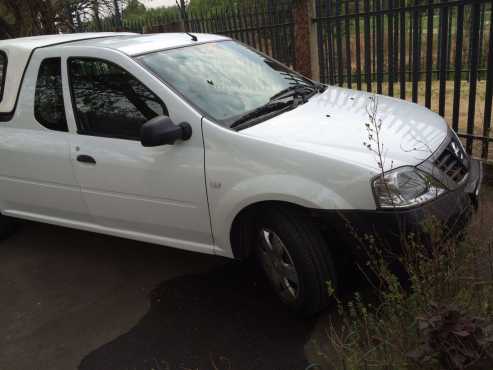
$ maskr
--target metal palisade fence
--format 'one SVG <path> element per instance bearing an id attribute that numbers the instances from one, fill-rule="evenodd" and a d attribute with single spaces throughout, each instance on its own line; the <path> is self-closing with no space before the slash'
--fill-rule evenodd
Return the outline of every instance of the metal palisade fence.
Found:
<path id="1" fill-rule="evenodd" d="M 213 9 L 206 12 L 199 12 L 187 11 L 187 17 L 185 21 L 185 28 L 192 32 L 221 34 L 241 41 L 277 59 L 290 66 L 294 65 L 295 54 L 294 45 L 294 23 L 292 10 L 289 1 L 278 1 L 271 7 L 258 5 L 252 7 L 232 6 L 221 9 Z M 132 32 L 142 33 L 169 32 L 180 30 L 181 22 L 180 13 L 176 11 L 161 15 L 152 15 L 133 20 L 124 19 L 122 30 Z M 97 24 L 92 21 L 77 31 L 112 31 L 119 30 L 113 17 L 108 17 Z"/>
<path id="2" fill-rule="evenodd" d="M 146 16 L 133 19 L 124 19 L 122 22 L 122 27 L 120 30 L 114 17 L 107 17 L 97 22 L 93 20 L 88 22 L 82 23 L 76 27 L 76 32 L 107 32 L 122 31 L 140 33 L 144 33 L 153 27 L 159 25 L 167 25 L 180 21 L 180 16 L 178 12 L 172 12 L 170 13 L 165 13 L 161 15 L 157 15 L 151 14 Z"/>
<path id="3" fill-rule="evenodd" d="M 222 11 L 217 11 L 206 14 L 199 14 L 189 13 L 188 19 L 189 29 L 193 32 L 221 34 L 236 39 L 257 49 L 273 57 L 290 66 L 294 65 L 295 58 L 294 37 L 294 23 L 292 10 L 289 4 L 281 3 L 270 9 L 265 7 L 239 8 L 229 8 Z"/>
<path id="4" fill-rule="evenodd" d="M 232 6 L 220 10 L 210 9 L 203 13 L 187 12 L 186 20 L 181 20 L 179 11 L 162 16 L 142 17 L 137 21 L 123 20 L 123 30 L 137 32 L 168 32 L 186 29 L 195 32 L 222 34 L 241 41 L 277 59 L 291 67 L 310 66 L 313 78 L 318 78 L 323 82 L 398 97 L 424 105 L 443 116 L 464 141 L 467 151 L 475 156 L 493 161 L 492 138 L 490 132 L 492 113 L 493 73 L 493 0 L 282 0 L 252 7 Z M 96 30 L 116 30 L 113 19 L 105 19 Z M 95 25 L 92 21 L 84 30 L 94 30 Z M 318 54 L 318 64 L 311 59 Z M 309 9 L 305 15 L 299 9 Z"/>
<path id="5" fill-rule="evenodd" d="M 314 21 L 317 25 L 320 71 L 320 77 L 323 82 L 395 96 L 425 105 L 445 117 L 451 126 L 464 138 L 468 152 L 486 159 L 489 157 L 492 86 L 493 73 L 492 0 L 316 0 L 316 14 Z"/>

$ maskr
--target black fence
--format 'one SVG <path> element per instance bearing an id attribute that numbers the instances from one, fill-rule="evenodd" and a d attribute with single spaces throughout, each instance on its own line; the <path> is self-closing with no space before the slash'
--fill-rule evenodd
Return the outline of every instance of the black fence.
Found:
<path id="1" fill-rule="evenodd" d="M 174 13 L 167 13 L 160 15 L 148 15 L 144 17 L 140 17 L 135 19 L 123 19 L 121 30 L 114 17 L 108 17 L 101 19 L 98 23 L 94 20 L 82 24 L 76 28 L 76 32 L 107 32 L 124 31 L 129 32 L 142 33 L 156 25 L 165 25 L 180 21 L 180 16 L 178 12 Z"/>
<path id="2" fill-rule="evenodd" d="M 288 65 L 293 66 L 295 58 L 294 41 L 294 22 L 290 2 L 281 1 L 269 8 L 265 6 L 251 7 L 233 7 L 201 13 L 187 12 L 186 27 L 190 32 L 211 33 L 225 35 L 241 41 L 279 60 Z M 136 20 L 123 20 L 122 31 L 141 33 L 156 32 L 167 32 L 176 30 L 181 21 L 179 12 L 162 15 L 158 15 L 143 17 Z M 110 17 L 102 20 L 97 24 L 93 21 L 82 26 L 78 31 L 111 31 L 119 30 L 114 19 Z"/>
<path id="3" fill-rule="evenodd" d="M 424 105 L 444 116 L 451 126 L 464 140 L 468 152 L 477 157 L 493 160 L 493 151 L 489 148 L 493 139 L 490 134 L 493 87 L 493 0 L 315 0 L 315 15 L 312 21 L 317 27 L 320 80 L 327 83 L 399 97 Z M 202 32 L 226 35 L 239 40 L 291 66 L 295 66 L 295 57 L 306 55 L 310 46 L 306 45 L 307 50 L 295 50 L 295 21 L 293 13 L 293 1 L 282 0 L 269 7 L 261 6 L 249 8 L 232 6 L 220 11 L 210 10 L 203 14 L 188 12 L 186 22 L 182 22 L 178 11 L 161 16 L 153 16 L 123 21 L 123 30 L 137 32 L 169 32 L 185 25 L 191 32 Z M 117 29 L 113 19 L 105 19 L 97 26 L 94 21 L 83 26 L 83 30 L 113 31 Z"/>
<path id="4" fill-rule="evenodd" d="M 246 9 L 236 8 L 227 9 L 223 12 L 218 12 L 207 15 L 203 15 L 190 13 L 188 19 L 189 28 L 192 32 L 211 33 L 224 35 L 241 41 L 275 58 L 288 65 L 293 66 L 295 60 L 294 37 L 294 21 L 291 7 L 284 5 L 278 5 L 271 9 L 251 8 Z"/>
<path id="5" fill-rule="evenodd" d="M 325 82 L 399 97 L 423 104 L 445 116 L 453 128 L 464 138 L 468 152 L 486 159 L 489 154 L 492 87 L 493 77 L 492 0 L 317 0 L 315 21 L 318 27 L 318 34 L 321 80 Z"/>

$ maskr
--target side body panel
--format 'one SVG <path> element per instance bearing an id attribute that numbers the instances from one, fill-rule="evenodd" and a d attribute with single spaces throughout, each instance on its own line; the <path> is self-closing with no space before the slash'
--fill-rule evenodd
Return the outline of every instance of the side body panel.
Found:
<path id="1" fill-rule="evenodd" d="M 69 133 L 53 131 L 47 129 L 37 122 L 34 116 L 34 96 L 38 71 L 41 60 L 58 55 L 47 48 L 35 52 L 27 69 L 23 85 L 20 92 L 18 105 L 14 116 L 11 121 L 0 124 L 0 188 L 0 207 L 2 213 L 15 215 L 22 214 L 27 218 L 43 217 L 47 216 L 83 222 L 91 221 L 80 193 L 80 189 L 75 176 L 70 158 Z"/>
<path id="2" fill-rule="evenodd" d="M 192 126 L 193 133 L 191 139 L 185 142 L 177 142 L 173 145 L 148 148 L 143 147 L 140 141 L 78 134 L 70 135 L 70 155 L 83 196 L 95 223 L 102 227 L 122 234 L 149 235 L 153 242 L 179 248 L 207 253 L 214 252 L 204 177 L 204 151 L 201 126 L 201 117 L 164 85 L 130 58 L 115 50 L 86 47 L 78 47 L 76 52 L 68 45 L 63 51 L 64 60 L 78 55 L 105 60 L 116 64 L 130 73 L 155 94 L 164 102 L 174 123 L 187 122 Z M 67 117 L 73 131 L 77 131 L 72 100 L 67 96 Z M 80 155 L 89 155 L 95 159 L 96 165 L 79 162 L 76 158 Z M 63 62 L 63 67 L 68 77 L 67 63 Z"/>

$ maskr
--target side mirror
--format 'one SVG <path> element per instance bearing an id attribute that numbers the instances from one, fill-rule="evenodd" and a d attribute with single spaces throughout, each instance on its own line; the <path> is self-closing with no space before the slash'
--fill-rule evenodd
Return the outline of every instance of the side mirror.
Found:
<path id="1" fill-rule="evenodd" d="M 182 123 L 176 126 L 168 116 L 159 116 L 150 120 L 143 125 L 140 132 L 141 138 L 141 142 L 144 147 L 154 147 L 164 145 L 173 145 L 178 140 L 182 140 L 184 141 L 190 139 L 192 135 L 192 127 L 187 123 Z"/>

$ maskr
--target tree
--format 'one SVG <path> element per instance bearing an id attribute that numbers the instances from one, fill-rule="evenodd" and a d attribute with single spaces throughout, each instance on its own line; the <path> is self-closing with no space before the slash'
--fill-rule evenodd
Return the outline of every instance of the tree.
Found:
<path id="1" fill-rule="evenodd" d="M 24 1 L 10 0 L 0 0 L 0 31 L 3 37 L 16 37 L 29 35 L 55 33 L 61 28 L 71 26 L 64 14 L 64 0 L 49 0 L 45 1 L 39 0 Z"/>
<path id="2" fill-rule="evenodd" d="M 141 3 L 137 0 L 129 0 L 126 5 L 122 12 L 122 15 L 124 19 L 135 19 L 140 18 L 145 16 L 147 10 L 144 4 Z"/>
<path id="3" fill-rule="evenodd" d="M 62 32 L 72 32 L 76 30 L 84 30 L 87 23 L 91 23 L 95 30 L 100 31 L 103 29 L 102 21 L 112 19 L 117 29 L 122 29 L 122 9 L 130 2 L 135 0 L 22 0 L 0 0 L 0 38 L 17 37 L 44 34 L 50 34 Z"/>

